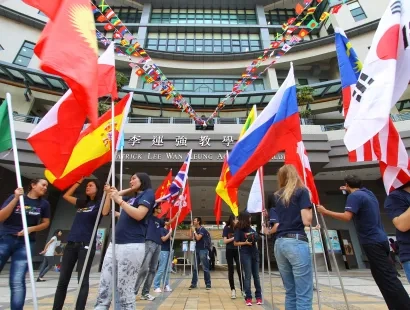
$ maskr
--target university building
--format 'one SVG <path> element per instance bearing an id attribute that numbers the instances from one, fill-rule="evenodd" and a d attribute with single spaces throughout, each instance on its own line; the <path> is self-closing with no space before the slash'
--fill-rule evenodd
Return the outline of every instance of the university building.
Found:
<path id="1" fill-rule="evenodd" d="M 136 172 L 148 172 L 157 188 L 171 168 L 176 175 L 188 150 L 194 149 L 189 174 L 193 215 L 202 217 L 208 226 L 216 224 L 213 212 L 216 185 L 219 178 L 225 153 L 231 150 L 253 105 L 260 111 L 266 106 L 286 77 L 292 61 L 294 66 L 296 82 L 299 86 L 310 86 L 314 101 L 308 106 L 300 106 L 302 132 L 322 204 L 334 211 L 344 211 L 345 198 L 339 189 L 345 175 L 356 174 L 362 178 L 366 187 L 372 190 L 380 201 L 383 224 L 389 235 L 395 235 L 395 229 L 383 209 L 385 192 L 377 163 L 349 163 L 343 140 L 344 133 L 341 100 L 341 85 L 334 41 L 334 29 L 339 26 L 345 31 L 360 59 L 364 61 L 380 19 L 388 4 L 387 0 L 360 0 L 345 2 L 339 11 L 305 37 L 233 100 L 228 102 L 213 120 L 213 128 L 200 128 L 189 118 L 136 73 L 127 57 L 116 55 L 116 69 L 128 78 L 121 90 L 120 98 L 130 91 L 134 92 L 132 107 L 125 129 L 125 137 L 123 187 L 127 186 L 130 176 Z M 253 60 L 257 59 L 282 30 L 282 24 L 295 15 L 295 1 L 256 0 L 216 1 L 190 0 L 111 0 L 107 2 L 152 59 L 199 115 L 209 117 Z M 0 98 L 4 99 L 7 92 L 11 92 L 22 174 L 25 184 L 29 179 L 44 176 L 44 166 L 34 153 L 26 138 L 39 121 L 69 88 L 61 78 L 42 72 L 39 68 L 40 61 L 32 51 L 48 19 L 43 13 L 19 1 L 8 1 L 0 5 L 0 25 L 3 30 L 0 39 Z M 353 222 L 345 223 L 328 218 L 326 222 L 335 246 L 339 243 L 338 260 L 342 269 L 366 268 L 367 260 L 359 244 Z M 50 186 L 48 198 L 53 208 L 50 229 L 40 233 L 37 239 L 38 250 L 55 229 L 69 230 L 75 213 L 75 209 L 63 200 L 61 192 Z M 391 117 L 407 148 L 410 149 L 410 88 L 391 111 Z M 6 199 L 16 188 L 13 155 L 3 153 L 0 157 L 0 200 Z M 265 167 L 264 187 L 266 195 L 277 189 L 276 177 L 277 171 L 284 162 L 284 154 L 277 154 Z M 253 176 L 249 176 L 239 189 L 239 202 L 241 210 L 246 207 Z M 318 21 L 322 13 L 345 1 L 337 0 L 324 0 L 319 5 L 316 0 L 311 6 L 318 6 L 315 16 Z M 97 170 L 91 177 L 105 182 L 109 169 L 108 165 Z M 120 42 L 97 21 L 97 29 L 109 40 Z M 110 219 L 104 219 L 101 226 L 106 237 L 110 230 Z M 218 241 L 218 233 L 213 233 L 213 239 L 220 252 L 224 250 Z M 229 206 L 223 205 L 223 221 L 230 215 Z M 120 159 L 118 154 L 116 172 L 118 184 Z M 100 43 L 100 54 L 105 47 Z M 132 61 L 138 61 L 137 57 L 132 56 Z M 178 238 L 185 239 L 183 232 Z M 267 62 L 259 70 L 266 68 Z"/>

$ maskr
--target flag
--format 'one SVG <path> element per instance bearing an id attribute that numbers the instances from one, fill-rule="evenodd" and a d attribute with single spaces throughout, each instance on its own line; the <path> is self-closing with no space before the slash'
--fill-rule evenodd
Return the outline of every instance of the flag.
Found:
<path id="1" fill-rule="evenodd" d="M 379 160 L 380 169 L 386 192 L 389 193 L 390 191 L 403 185 L 410 181 L 410 175 L 409 171 L 410 163 L 408 155 L 404 144 L 391 119 L 389 118 L 387 124 L 371 139 L 356 149 L 349 152 L 349 160 L 353 162 L 368 161 Z M 335 31 L 336 48 L 342 84 L 344 113 L 345 117 L 350 114 L 349 106 L 353 90 L 360 74 L 362 66 L 351 44 L 342 29 L 336 28 Z"/>
<path id="2" fill-rule="evenodd" d="M 321 22 L 325 21 L 328 17 L 329 19 L 330 13 L 326 12 L 323 12 L 319 19 L 320 23 Z"/>
<path id="3" fill-rule="evenodd" d="M 61 175 L 56 175 L 51 171 L 46 168 L 45 175 L 49 182 L 61 190 L 63 190 L 85 176 L 92 174 L 96 169 L 112 160 L 111 153 L 111 147 L 117 148 L 120 133 L 123 131 L 124 126 L 132 100 L 133 93 L 129 93 L 116 104 L 114 108 L 115 136 L 115 140 L 111 142 L 111 109 L 99 118 L 96 129 L 90 126 L 82 132 L 72 152 L 64 171 Z"/>
<path id="4" fill-rule="evenodd" d="M 86 112 L 81 103 L 76 99 L 71 90 L 68 90 L 49 111 L 32 131 L 27 139 L 36 154 L 43 163 L 45 167 L 57 176 L 62 174 L 70 157 L 74 147 L 84 126 L 86 118 Z M 108 48 L 98 60 L 100 66 L 105 67 L 98 71 L 99 75 L 97 80 L 110 79 L 114 78 L 115 88 L 108 88 L 110 83 L 99 83 L 98 90 L 98 94 L 105 94 L 116 91 L 115 70 L 111 70 L 107 69 L 107 56 L 110 52 Z"/>
<path id="5" fill-rule="evenodd" d="M 170 171 L 156 191 L 155 196 L 156 199 L 158 199 L 168 194 L 169 194 L 169 188 L 171 184 L 172 180 L 172 169 L 170 169 Z M 167 214 L 171 206 L 169 202 L 168 201 L 165 201 L 161 202 L 161 212 L 158 216 L 158 218 L 160 218 Z"/>
<path id="6" fill-rule="evenodd" d="M 2 152 L 8 150 L 12 148 L 12 142 L 11 137 L 10 122 L 8 110 L 8 104 L 6 100 L 4 100 L 2 104 L 0 106 L 0 152 Z"/>
<path id="7" fill-rule="evenodd" d="M 98 59 L 98 97 L 104 96 L 108 94 L 111 94 L 112 99 L 117 99 L 118 97 L 116 76 L 115 69 L 115 61 L 114 46 L 114 42 L 111 43 L 106 50 Z"/>
<path id="8" fill-rule="evenodd" d="M 122 132 L 120 138 L 119 137 L 119 142 L 117 144 L 117 150 L 119 151 L 123 150 L 125 142 L 124 139 L 124 132 Z"/>
<path id="9" fill-rule="evenodd" d="M 262 212 L 263 208 L 263 190 L 262 186 L 263 182 L 262 177 L 263 179 L 262 169 L 258 169 L 255 176 L 250 192 L 247 204 L 247 212 L 252 213 L 257 213 Z"/>
<path id="10" fill-rule="evenodd" d="M 312 20 L 305 26 L 312 30 L 316 28 L 318 25 L 318 23 L 313 17 Z"/>
<path id="11" fill-rule="evenodd" d="M 307 35 L 309 34 L 309 31 L 305 29 L 301 29 L 298 34 L 298 36 L 302 39 Z"/>
<path id="12" fill-rule="evenodd" d="M 299 3 L 297 3 L 295 9 L 296 14 L 299 15 L 303 12 L 305 8 Z"/>
<path id="13" fill-rule="evenodd" d="M 61 76 L 69 86 L 77 100 L 83 104 L 90 122 L 95 126 L 98 118 L 97 105 L 97 89 L 94 84 L 97 79 L 97 67 L 98 49 L 96 37 L 96 32 L 93 15 L 91 9 L 91 3 L 87 0 L 61 0 L 59 6 L 55 5 L 58 1 L 38 1 L 32 1 L 42 5 L 43 9 L 47 8 L 47 11 L 51 11 L 52 6 L 55 15 L 47 24 L 42 33 L 39 41 L 40 45 L 34 51 L 41 61 L 40 68 L 45 72 Z"/>
<path id="14" fill-rule="evenodd" d="M 332 6 L 331 13 L 333 14 L 337 14 L 342 7 L 342 4 L 339 4 L 337 5 L 333 7 Z"/>
<path id="15" fill-rule="evenodd" d="M 229 167 L 228 162 L 228 151 L 225 157 L 219 181 L 216 188 L 216 192 L 219 197 L 224 200 L 224 201 L 231 209 L 232 213 L 237 217 L 239 213 L 238 208 L 238 200 L 237 196 L 238 188 L 227 188 L 227 185 L 232 176 Z M 254 105 L 251 110 L 243 126 L 238 139 L 239 141 L 241 138 L 256 119 L 257 115 L 256 105 Z"/>
<path id="16" fill-rule="evenodd" d="M 410 31 L 410 1 L 391 0 L 389 5 L 380 21 L 357 83 L 353 91 L 349 111 L 345 121 L 345 128 L 349 129 L 346 133 L 344 140 L 345 144 L 349 151 L 356 149 L 371 139 L 387 125 L 390 115 L 390 111 L 402 95 L 409 83 L 410 53 L 409 43 Z"/>
<path id="17" fill-rule="evenodd" d="M 216 219 L 216 223 L 219 227 L 219 225 L 221 218 L 221 212 L 222 200 L 220 196 L 218 195 L 216 195 L 214 206 L 214 214 Z"/>
<path id="18" fill-rule="evenodd" d="M 46 0 L 23 0 L 23 2 L 39 10 L 52 20 L 55 18 L 61 4 L 64 0 L 52 0 L 54 1 Z"/>
<path id="19" fill-rule="evenodd" d="M 238 187 L 246 177 L 251 173 L 271 160 L 274 155 L 280 151 L 285 150 L 293 145 L 296 145 L 297 141 L 301 141 L 299 113 L 297 104 L 295 78 L 294 79 L 293 65 L 292 63 L 288 76 L 269 103 L 239 141 L 235 145 L 228 159 L 228 162 L 232 176 L 231 180 L 228 182 L 227 187 Z"/>
<path id="20" fill-rule="evenodd" d="M 181 212 L 179 216 L 178 221 L 173 222 L 170 226 L 174 229 L 173 230 L 182 222 L 183 222 L 187 215 L 191 212 L 192 208 L 190 190 L 189 183 L 187 182 L 183 192 L 176 201 L 174 205 L 170 210 L 170 217 L 174 215 L 178 212 L 179 209 L 181 209 Z"/>
<path id="21" fill-rule="evenodd" d="M 159 198 L 159 199 L 164 200 L 168 199 L 172 202 L 174 202 L 178 197 L 180 193 L 184 188 L 188 177 L 189 168 L 192 154 L 192 150 L 191 149 L 188 153 L 186 158 L 184 162 L 179 171 L 175 177 L 173 181 L 169 187 L 169 193 Z"/>
<path id="22" fill-rule="evenodd" d="M 337 56 L 338 60 L 342 86 L 343 114 L 345 118 L 347 116 L 350 104 L 352 92 L 356 84 L 362 68 L 362 64 L 346 35 L 342 29 L 336 27 L 335 32 L 335 39 Z M 372 141 L 367 141 L 364 145 L 348 153 L 349 161 L 352 162 L 378 160 L 373 150 Z"/>

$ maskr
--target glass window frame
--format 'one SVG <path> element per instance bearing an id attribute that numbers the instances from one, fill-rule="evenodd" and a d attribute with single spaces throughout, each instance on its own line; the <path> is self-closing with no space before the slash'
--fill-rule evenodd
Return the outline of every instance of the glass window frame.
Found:
<path id="1" fill-rule="evenodd" d="M 25 40 L 21 46 L 13 61 L 13 64 L 18 65 L 22 67 L 28 67 L 30 62 L 32 59 L 34 55 L 34 51 L 35 43 Z M 28 49 L 32 51 L 32 53 L 31 57 L 25 56 L 27 55 L 22 54 L 23 48 L 24 48 Z M 21 57 L 28 60 L 27 65 L 23 65 L 16 60 L 20 59 L 18 58 Z M 28 46 L 31 45 L 33 46 Z"/>

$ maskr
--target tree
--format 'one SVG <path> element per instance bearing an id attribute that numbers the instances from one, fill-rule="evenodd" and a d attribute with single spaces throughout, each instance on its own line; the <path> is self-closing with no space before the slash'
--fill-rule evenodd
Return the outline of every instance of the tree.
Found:
<path id="1" fill-rule="evenodd" d="M 99 101 L 98 108 L 98 112 L 99 116 L 103 115 L 106 112 L 111 108 L 111 103 L 108 97 L 107 99 Z M 116 71 L 116 76 L 117 88 L 118 92 L 124 85 L 128 84 L 128 80 L 127 76 L 123 73 L 118 71 Z"/>
<path id="2" fill-rule="evenodd" d="M 298 86 L 297 96 L 298 106 L 305 107 L 299 112 L 301 118 L 305 118 L 309 117 L 312 113 L 310 108 L 310 104 L 314 103 L 314 99 L 313 94 L 314 90 L 312 87 L 308 86 L 300 86 L 299 88 Z"/>

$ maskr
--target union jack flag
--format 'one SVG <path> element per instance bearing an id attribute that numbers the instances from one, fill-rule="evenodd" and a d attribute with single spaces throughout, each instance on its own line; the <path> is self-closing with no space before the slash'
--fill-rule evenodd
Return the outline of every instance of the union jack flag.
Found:
<path id="1" fill-rule="evenodd" d="M 193 150 L 190 150 L 182 166 L 177 174 L 174 179 L 169 188 L 169 194 L 166 195 L 158 199 L 161 201 L 168 200 L 169 200 L 173 201 L 178 198 L 178 197 L 181 193 L 185 187 L 186 182 L 188 177 L 188 173 L 191 159 L 192 151 Z"/>

